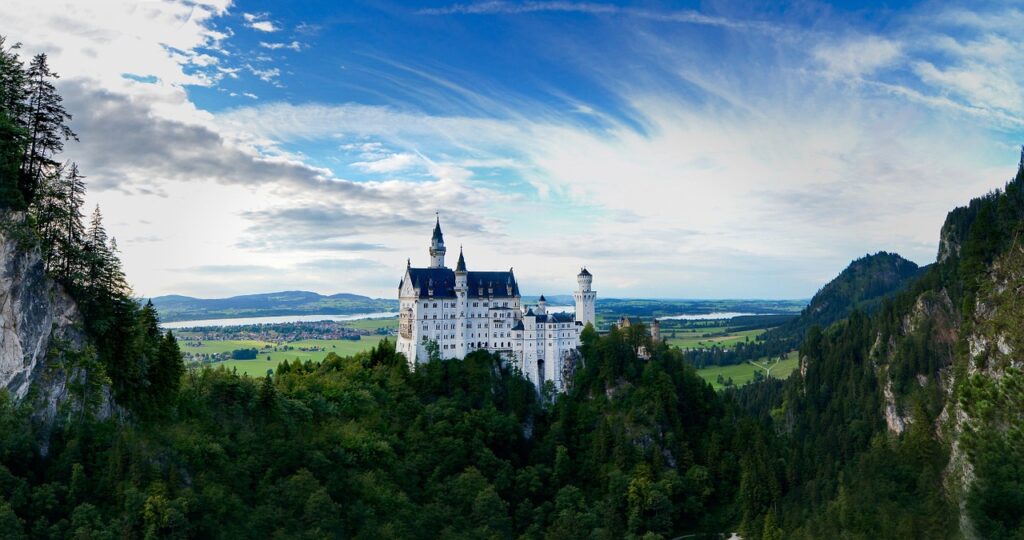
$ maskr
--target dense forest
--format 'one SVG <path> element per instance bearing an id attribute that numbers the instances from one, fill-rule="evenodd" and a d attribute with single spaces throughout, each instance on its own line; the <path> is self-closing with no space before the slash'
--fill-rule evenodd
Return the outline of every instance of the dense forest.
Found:
<path id="1" fill-rule="evenodd" d="M 564 395 L 537 388 L 495 356 L 479 351 L 459 360 L 432 359 L 412 372 L 388 340 L 367 352 L 344 358 L 329 353 L 321 362 L 284 363 L 262 380 L 210 367 L 185 370 L 173 334 L 160 332 L 156 309 L 133 298 L 98 209 L 87 224 L 83 213 L 84 177 L 75 164 L 58 161 L 64 142 L 75 138 L 44 54 L 23 63 L 16 47 L 0 41 L 0 199 L 5 233 L 42 255 L 48 274 L 71 294 L 80 307 L 88 346 L 56 355 L 83 372 L 58 422 L 42 425 L 30 399 L 18 401 L 0 391 L 0 532 L 6 538 L 640 538 L 709 537 L 737 529 L 747 540 L 793 538 L 951 538 L 960 536 L 960 502 L 982 538 L 1021 538 L 1024 533 L 1024 455 L 1020 427 L 1024 376 L 1011 362 L 973 365 L 965 335 L 1007 332 L 1010 348 L 1024 345 L 1018 322 L 1024 311 L 1015 294 L 1024 274 L 1024 250 L 1018 237 L 1024 218 L 1024 158 L 1013 182 L 952 212 L 943 228 L 941 258 L 922 272 L 895 260 L 892 287 L 856 277 L 826 309 L 830 320 L 800 328 L 801 373 L 716 394 L 679 350 L 650 340 L 641 324 L 601 334 L 586 328 L 572 383 Z M 949 473 L 953 450 L 940 431 L 960 428 L 942 415 L 958 405 L 969 419 L 960 440 L 976 478 L 960 501 Z M 886 408 L 907 412 L 899 430 L 887 426 Z"/>
<path id="2" fill-rule="evenodd" d="M 859 309 L 828 328 L 810 327 L 800 349 L 805 374 L 785 381 L 751 386 L 736 391 L 736 400 L 771 429 L 771 474 L 781 486 L 777 503 L 780 525 L 790 538 L 954 538 L 969 535 L 985 538 L 1020 538 L 1024 533 L 1024 455 L 1019 446 L 1024 376 L 1012 366 L 1012 351 L 1004 354 L 1003 366 L 979 365 L 986 355 L 970 351 L 969 336 L 991 337 L 1005 331 L 1017 347 L 1024 298 L 1019 293 L 1024 271 L 1024 251 L 1019 238 L 1024 221 L 1024 152 L 1016 176 L 1008 185 L 950 213 L 942 232 L 943 247 L 938 262 L 868 314 Z M 973 482 L 966 486 L 955 476 L 950 444 L 958 427 L 956 410 L 963 410 L 968 420 L 959 441 L 973 469 Z M 897 437 L 887 425 L 883 412 L 891 404 L 907 412 L 906 429 Z M 962 503 L 973 530 L 963 531 L 957 503 Z"/>

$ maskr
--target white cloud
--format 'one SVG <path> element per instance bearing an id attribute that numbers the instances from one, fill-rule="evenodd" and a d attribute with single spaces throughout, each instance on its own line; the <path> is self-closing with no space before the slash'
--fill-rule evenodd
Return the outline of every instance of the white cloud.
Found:
<path id="1" fill-rule="evenodd" d="M 890 66 L 901 57 L 902 46 L 897 42 L 877 36 L 859 36 L 839 42 L 826 42 L 819 45 L 813 52 L 813 56 L 825 67 L 826 71 L 835 75 L 849 77 L 858 77 L 870 75 L 880 69 Z"/>
<path id="2" fill-rule="evenodd" d="M 352 165 L 370 172 L 383 173 L 390 173 L 408 170 L 413 167 L 422 164 L 422 160 L 417 155 L 410 153 L 396 153 L 368 161 L 353 162 Z"/>
<path id="3" fill-rule="evenodd" d="M 278 43 L 262 42 L 262 41 L 258 44 L 262 47 L 272 50 L 285 49 L 289 49 L 295 51 L 301 51 L 303 46 L 299 41 L 293 41 L 289 43 Z"/>
<path id="4" fill-rule="evenodd" d="M 465 242 L 471 268 L 515 266 L 524 283 L 553 292 L 568 290 L 580 264 L 594 268 L 603 295 L 744 296 L 806 296 L 853 257 L 877 249 L 893 249 L 924 263 L 933 257 L 938 226 L 949 208 L 1001 183 L 1007 174 L 988 129 L 1020 118 L 1020 40 L 1001 27 L 999 35 L 965 37 L 943 30 L 950 25 L 996 26 L 997 18 L 946 20 L 924 38 L 911 32 L 853 38 L 827 33 L 800 35 L 788 42 L 736 36 L 738 54 L 711 65 L 676 34 L 670 40 L 635 32 L 641 57 L 620 41 L 608 45 L 622 51 L 596 62 L 576 61 L 610 98 L 539 106 L 505 90 L 473 85 L 458 77 L 393 63 L 396 87 L 427 104 L 467 104 L 462 113 L 426 114 L 441 107 L 266 103 L 214 115 L 195 109 L 184 89 L 189 84 L 213 85 L 236 78 L 241 68 L 275 85 L 282 68 L 235 64 L 220 46 L 230 34 L 218 25 L 227 3 L 159 2 L 56 3 L 14 0 L 0 9 L 12 41 L 25 41 L 27 51 L 49 51 L 82 141 L 67 148 L 89 177 L 91 202 L 102 202 L 116 236 L 133 240 L 124 244 L 126 268 L 141 295 L 172 292 L 222 294 L 288 287 L 334 292 L 344 290 L 390 296 L 405 256 L 423 257 L 435 209 L 441 209 L 449 243 Z M 190 281 L 174 268 L 209 268 L 229 262 L 247 268 L 267 267 L 267 259 L 295 261 L 279 267 L 284 276 L 242 282 L 198 272 Z M 342 149 L 348 163 L 378 181 L 354 182 L 337 175 L 301 153 L 309 142 Z M 731 29 L 756 24 L 688 12 L 662 13 L 608 7 L 634 19 L 690 22 Z M 342 264 L 311 262 L 363 258 L 378 265 L 361 274 Z M 247 25 L 272 24 L 268 14 L 242 14 Z M 580 5 L 542 3 L 545 10 L 580 10 Z M 491 12 L 511 12 L 515 5 L 492 1 Z M 124 72 L 156 80 L 147 84 L 123 78 Z M 241 85 L 228 95 L 257 97 Z M 884 77 L 902 69 L 900 80 Z"/>
<path id="5" fill-rule="evenodd" d="M 271 33 L 279 31 L 281 27 L 279 27 L 269 20 L 269 13 L 250 13 L 246 12 L 241 14 L 246 22 L 248 27 L 262 32 Z"/>
<path id="6" fill-rule="evenodd" d="M 279 68 L 271 68 L 261 69 L 253 66 L 247 63 L 246 68 L 254 75 L 265 82 L 274 82 L 279 77 L 281 72 Z"/>
<path id="7" fill-rule="evenodd" d="M 259 21 L 253 22 L 248 26 L 253 29 L 269 33 L 276 32 L 280 30 L 273 22 L 269 21 Z"/>

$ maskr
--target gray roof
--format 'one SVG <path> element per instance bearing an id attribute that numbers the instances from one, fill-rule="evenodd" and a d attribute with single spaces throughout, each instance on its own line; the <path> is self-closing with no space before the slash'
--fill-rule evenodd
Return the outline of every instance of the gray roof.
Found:
<path id="1" fill-rule="evenodd" d="M 518 297 L 520 293 L 514 276 L 511 270 L 507 271 L 477 272 L 473 271 L 467 272 L 468 298 L 486 298 L 490 297 L 503 298 Z M 409 278 L 414 286 L 420 289 L 419 298 L 430 298 L 429 289 L 433 291 L 432 297 L 455 297 L 455 275 L 452 269 L 445 267 L 441 268 L 407 268 Z M 508 285 L 511 285 L 511 294 L 508 293 Z"/>
<path id="2" fill-rule="evenodd" d="M 432 239 L 440 240 L 440 243 L 443 243 L 443 237 L 441 229 L 439 222 L 439 217 L 438 215 L 433 232 Z"/>
<path id="3" fill-rule="evenodd" d="M 456 272 L 466 272 L 466 266 L 463 254 L 461 247 L 456 268 Z"/>
<path id="4" fill-rule="evenodd" d="M 592 275 L 584 266 L 584 269 L 583 267 L 578 275 L 583 276 L 592 276 Z"/>
<path id="5" fill-rule="evenodd" d="M 538 323 L 569 323 L 575 321 L 575 315 L 570 313 L 551 313 L 538 315 L 534 315 L 531 309 L 526 315 L 529 316 L 533 315 Z"/>

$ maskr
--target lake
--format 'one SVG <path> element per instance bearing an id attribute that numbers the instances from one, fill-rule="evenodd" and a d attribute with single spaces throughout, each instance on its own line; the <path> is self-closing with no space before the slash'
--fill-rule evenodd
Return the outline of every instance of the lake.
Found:
<path id="1" fill-rule="evenodd" d="M 242 326 L 260 324 L 272 324 L 302 322 L 337 321 L 351 321 L 365 319 L 376 319 L 398 317 L 398 312 L 374 312 L 370 313 L 361 313 L 342 315 L 325 314 L 317 315 L 295 315 L 216 319 L 184 321 L 177 321 L 165 323 L 161 323 L 161 328 L 174 329 L 198 327 L 209 327 Z"/>
<path id="2" fill-rule="evenodd" d="M 371 312 L 342 315 L 325 314 L 321 315 L 297 315 L 275 316 L 216 319 L 180 321 L 161 323 L 161 327 L 168 329 L 175 329 L 199 327 L 212 327 L 243 326 L 259 324 L 272 324 L 302 322 L 335 321 L 350 321 L 366 319 L 377 319 L 398 317 L 398 312 Z M 574 306 L 551 306 L 546 309 L 551 313 L 558 312 L 574 312 Z"/>
<path id="3" fill-rule="evenodd" d="M 199 327 L 245 326 L 259 324 L 272 324 L 302 322 L 335 321 L 351 321 L 365 319 L 377 319 L 398 317 L 398 312 L 372 312 L 341 315 L 324 314 L 320 315 L 294 315 L 196 320 L 161 323 L 161 327 L 169 329 L 175 329 Z M 728 319 L 740 316 L 762 315 L 755 313 L 727 312 L 716 312 L 703 314 L 686 314 L 658 317 L 659 320 L 707 320 Z M 558 313 L 571 312 L 575 311 L 575 306 L 549 306 L 546 310 L 550 313 Z"/>

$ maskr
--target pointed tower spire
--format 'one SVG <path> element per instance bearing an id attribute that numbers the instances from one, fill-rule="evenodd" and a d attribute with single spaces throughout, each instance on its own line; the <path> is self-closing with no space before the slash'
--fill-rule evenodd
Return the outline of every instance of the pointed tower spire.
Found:
<path id="1" fill-rule="evenodd" d="M 432 236 L 431 244 L 429 250 L 432 268 L 444 268 L 444 257 L 446 250 L 442 233 L 439 221 L 439 214 L 438 212 L 436 219 L 435 225 Z"/>
<path id="2" fill-rule="evenodd" d="M 462 248 L 460 244 L 460 252 L 455 271 L 458 272 L 465 272 L 467 271 Z"/>
<path id="3" fill-rule="evenodd" d="M 439 221 L 439 212 L 436 212 L 436 219 L 435 226 L 433 230 L 432 240 L 437 240 L 443 244 L 443 236 Z"/>

